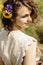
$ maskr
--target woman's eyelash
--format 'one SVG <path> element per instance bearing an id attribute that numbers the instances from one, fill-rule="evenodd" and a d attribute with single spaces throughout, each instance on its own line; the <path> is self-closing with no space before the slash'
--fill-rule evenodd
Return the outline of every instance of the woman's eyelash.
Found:
<path id="1" fill-rule="evenodd" d="M 22 16 L 22 18 L 28 17 L 30 15 L 26 14 L 25 16 Z"/>

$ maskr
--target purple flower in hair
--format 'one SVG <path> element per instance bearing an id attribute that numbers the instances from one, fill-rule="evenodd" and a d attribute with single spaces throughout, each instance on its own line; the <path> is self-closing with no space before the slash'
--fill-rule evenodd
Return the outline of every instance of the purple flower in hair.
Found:
<path id="1" fill-rule="evenodd" d="M 11 4 L 7 4 L 7 7 L 6 5 L 5 10 L 7 10 L 12 13 L 13 12 L 12 7 L 12 5 Z"/>

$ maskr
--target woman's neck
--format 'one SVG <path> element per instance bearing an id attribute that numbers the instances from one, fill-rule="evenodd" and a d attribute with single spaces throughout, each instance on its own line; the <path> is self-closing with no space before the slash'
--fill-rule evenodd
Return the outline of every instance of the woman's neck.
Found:
<path id="1" fill-rule="evenodd" d="M 22 28 L 16 24 L 14 24 L 13 30 L 22 30 Z"/>

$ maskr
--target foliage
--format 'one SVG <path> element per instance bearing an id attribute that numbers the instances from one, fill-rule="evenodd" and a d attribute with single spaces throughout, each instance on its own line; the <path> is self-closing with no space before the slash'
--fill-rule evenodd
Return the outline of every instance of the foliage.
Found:
<path id="1" fill-rule="evenodd" d="M 38 36 L 35 31 L 36 28 L 35 24 L 31 24 L 30 26 L 29 24 L 29 27 L 22 31 L 28 35 L 33 37 L 37 39 L 38 41 Z"/>
<path id="2" fill-rule="evenodd" d="M 3 7 L 3 4 L 0 0 L 0 18 L 2 17 L 2 13 L 3 9 L 2 11 Z"/>
<path id="3" fill-rule="evenodd" d="M 42 43 L 43 43 L 43 24 L 42 24 L 38 26 L 37 25 L 36 32 L 39 38 L 39 42 Z"/>
<path id="4" fill-rule="evenodd" d="M 36 4 L 37 2 L 38 7 L 38 11 L 39 15 L 43 18 L 43 0 L 35 0 Z"/>

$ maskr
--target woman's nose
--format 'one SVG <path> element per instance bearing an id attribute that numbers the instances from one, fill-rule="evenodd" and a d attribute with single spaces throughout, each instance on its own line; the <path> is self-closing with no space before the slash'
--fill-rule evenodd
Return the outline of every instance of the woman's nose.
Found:
<path id="1" fill-rule="evenodd" d="M 32 22 L 32 20 L 31 16 L 28 16 L 28 22 Z"/>

